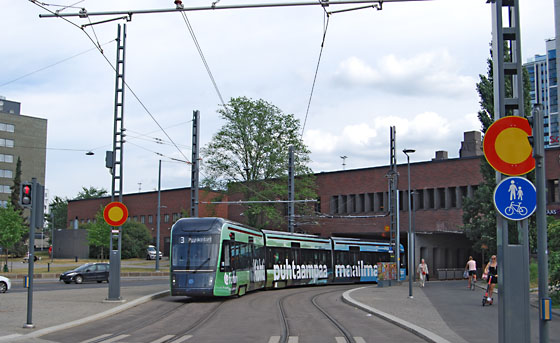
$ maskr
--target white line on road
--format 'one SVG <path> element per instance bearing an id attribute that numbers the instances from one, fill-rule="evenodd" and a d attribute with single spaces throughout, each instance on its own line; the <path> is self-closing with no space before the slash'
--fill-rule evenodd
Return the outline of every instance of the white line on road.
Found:
<path id="1" fill-rule="evenodd" d="M 355 343 L 366 343 L 364 339 L 361 337 L 354 337 Z"/>
<path id="2" fill-rule="evenodd" d="M 118 340 L 131 336 L 127 334 L 123 334 L 106 340 L 104 340 L 98 343 L 110 343 L 120 341 Z"/>
<path id="3" fill-rule="evenodd" d="M 288 341 L 288 343 L 298 343 L 299 339 L 298 336 L 289 336 Z"/>
<path id="4" fill-rule="evenodd" d="M 269 343 L 278 343 L 280 342 L 280 338 L 282 337 L 278 336 L 271 336 L 268 342 Z"/>
<path id="5" fill-rule="evenodd" d="M 189 339 L 193 337 L 192 335 L 187 335 L 183 336 L 171 342 L 174 343 L 181 343 L 188 340 Z"/>
<path id="6" fill-rule="evenodd" d="M 104 334 L 99 336 L 80 342 L 81 343 L 88 343 L 96 341 L 104 338 L 107 337 L 111 336 L 111 334 Z"/>
<path id="7" fill-rule="evenodd" d="M 347 343 L 347 340 L 343 337 L 335 337 L 336 342 L 339 343 Z"/>
<path id="8" fill-rule="evenodd" d="M 167 335 L 165 336 L 164 336 L 154 341 L 151 342 L 153 343 L 162 343 L 176 336 L 174 335 Z"/>

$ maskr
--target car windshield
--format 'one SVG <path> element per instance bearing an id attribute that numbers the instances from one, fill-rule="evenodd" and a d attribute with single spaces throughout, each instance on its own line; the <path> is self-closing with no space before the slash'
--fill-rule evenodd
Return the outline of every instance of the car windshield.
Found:
<path id="1" fill-rule="evenodd" d="M 83 265 L 73 270 L 76 271 L 84 271 L 89 268 L 93 266 L 94 265 L 88 264 L 84 264 L 86 265 Z"/>
<path id="2" fill-rule="evenodd" d="M 153 247 L 148 247 L 147 251 L 148 250 L 150 252 L 156 253 L 155 252 L 155 248 Z"/>

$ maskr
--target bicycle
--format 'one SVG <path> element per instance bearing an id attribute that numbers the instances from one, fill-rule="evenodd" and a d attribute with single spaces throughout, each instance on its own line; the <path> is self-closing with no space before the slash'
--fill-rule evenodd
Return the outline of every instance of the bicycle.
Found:
<path id="1" fill-rule="evenodd" d="M 516 206 L 512 201 L 510 204 L 504 211 L 506 215 L 510 216 L 514 213 L 518 213 L 519 215 L 523 216 L 528 213 L 528 209 L 525 207 L 521 206 L 521 202 L 519 202 Z"/>

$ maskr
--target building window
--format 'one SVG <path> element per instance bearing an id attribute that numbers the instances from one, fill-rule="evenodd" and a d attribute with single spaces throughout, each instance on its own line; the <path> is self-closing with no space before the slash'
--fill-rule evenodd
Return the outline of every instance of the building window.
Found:
<path id="1" fill-rule="evenodd" d="M 0 169 L 0 177 L 5 178 L 11 178 L 13 177 L 13 173 L 12 170 L 8 170 Z"/>
<path id="2" fill-rule="evenodd" d="M 13 132 L 15 131 L 15 126 L 12 124 L 10 124 L 0 123 L 0 131 Z"/>
<path id="3" fill-rule="evenodd" d="M 154 216 L 150 215 L 148 217 L 148 223 L 151 223 L 149 224 L 153 223 L 153 217 Z"/>
<path id="4" fill-rule="evenodd" d="M 0 189 L 1 193 L 11 193 L 11 189 L 10 186 L 6 185 L 0 185 Z"/>
<path id="5" fill-rule="evenodd" d="M 13 155 L 1 154 L 0 155 L 0 162 L 11 163 L 13 163 Z"/>
<path id="6" fill-rule="evenodd" d="M 0 207 L 5 208 L 7 208 L 8 204 L 8 201 L 4 200 L 0 200 Z"/>
<path id="7" fill-rule="evenodd" d="M 4 147 L 13 148 L 14 146 L 14 140 L 10 139 L 8 139 L 0 138 L 0 147 Z"/>
<path id="8" fill-rule="evenodd" d="M 133 221 L 135 222 L 139 221 L 138 220 L 137 216 L 133 216 Z"/>
<path id="9" fill-rule="evenodd" d="M 141 223 L 145 223 L 145 216 L 143 215 L 141 216 L 140 217 L 140 221 Z"/>
<path id="10" fill-rule="evenodd" d="M 168 223 L 170 218 L 169 214 L 165 214 L 164 217 L 164 222 L 167 223 Z"/>
<path id="11" fill-rule="evenodd" d="M 179 213 L 173 213 L 173 222 L 176 222 L 179 218 Z"/>

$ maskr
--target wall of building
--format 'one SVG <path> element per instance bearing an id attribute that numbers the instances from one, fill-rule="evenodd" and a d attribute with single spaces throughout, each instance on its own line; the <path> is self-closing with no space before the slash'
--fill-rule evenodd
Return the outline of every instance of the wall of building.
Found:
<path id="1" fill-rule="evenodd" d="M 13 179 L 15 175 L 18 156 L 22 162 L 21 168 L 22 172 L 21 179 L 24 182 L 36 178 L 40 184 L 45 185 L 46 148 L 47 120 L 23 115 L 19 113 L 20 107 L 19 103 L 3 99 L 0 99 L 1 106 L 0 107 L 0 204 L 4 205 L 9 199 L 11 191 L 10 187 L 13 186 Z"/>
<path id="2" fill-rule="evenodd" d="M 177 220 L 190 212 L 190 200 L 191 192 L 190 188 L 181 188 L 179 189 L 165 190 L 161 191 L 160 232 L 160 244 L 162 253 L 167 256 L 169 255 L 169 239 L 171 226 Z M 157 202 L 158 191 L 152 191 L 123 195 L 123 202 L 127 207 L 129 214 L 129 220 L 136 221 L 145 224 L 151 232 L 153 239 L 153 244 L 156 245 L 157 229 Z M 96 199 L 71 200 L 68 204 L 68 228 L 72 228 L 94 221 L 97 213 L 102 210 L 111 200 L 110 196 Z M 227 205 L 223 204 L 206 204 L 201 202 L 209 202 L 223 199 L 222 193 L 204 190 L 199 190 L 199 217 L 227 217 Z"/>

